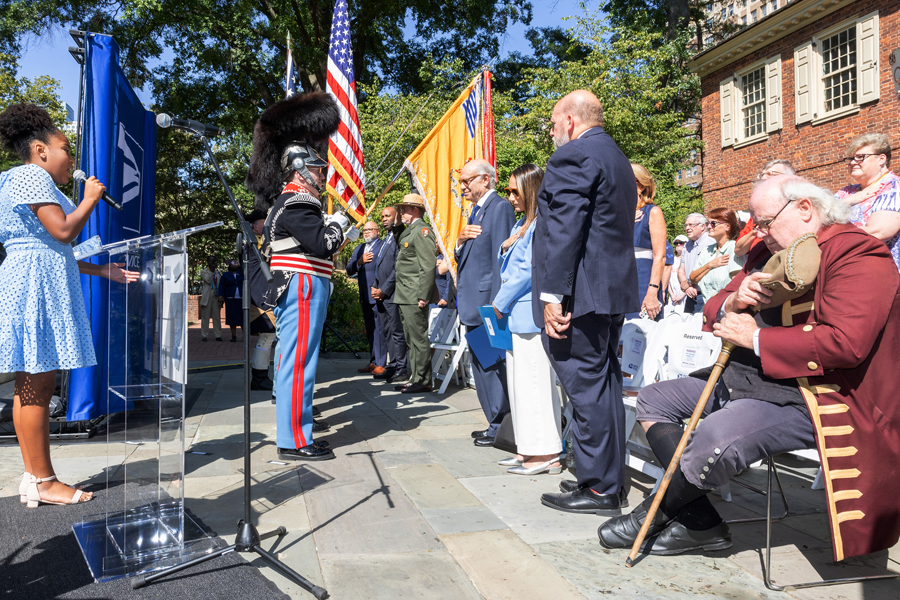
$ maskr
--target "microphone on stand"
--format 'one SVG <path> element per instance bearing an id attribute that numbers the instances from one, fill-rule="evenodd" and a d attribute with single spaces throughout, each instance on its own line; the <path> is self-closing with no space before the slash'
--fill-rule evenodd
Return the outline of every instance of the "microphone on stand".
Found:
<path id="1" fill-rule="evenodd" d="M 156 122 L 159 127 L 164 128 L 172 127 L 185 130 L 208 137 L 214 137 L 220 134 L 224 133 L 224 131 L 212 125 L 205 124 L 199 121 L 179 119 L 173 118 L 166 113 L 161 113 L 156 116 Z"/>
<path id="2" fill-rule="evenodd" d="M 114 199 L 104 190 L 102 197 L 103 200 L 110 206 L 120 211 L 123 209 L 122 205 Z M 85 172 L 81 170 L 77 170 L 73 172 L 73 178 L 80 183 L 84 183 L 87 178 L 88 178 Z"/>

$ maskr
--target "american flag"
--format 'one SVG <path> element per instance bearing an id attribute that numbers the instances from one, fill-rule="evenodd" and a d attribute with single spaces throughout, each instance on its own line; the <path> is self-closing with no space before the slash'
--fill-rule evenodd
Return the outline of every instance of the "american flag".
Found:
<path id="1" fill-rule="evenodd" d="M 358 221 L 365 220 L 364 197 L 365 180 L 362 142 L 360 134 L 351 40 L 346 0 L 337 0 L 334 9 L 327 69 L 327 82 L 326 91 L 335 97 L 341 114 L 341 121 L 337 131 L 329 139 L 329 167 L 327 179 L 328 192 L 339 198 L 341 202 Z"/>
<path id="2" fill-rule="evenodd" d="M 290 97 L 296 93 L 295 72 L 295 65 L 292 57 L 291 42 L 291 38 L 290 33 L 288 33 L 287 40 L 287 55 L 286 78 L 285 88 L 286 92 L 285 98 Z"/>

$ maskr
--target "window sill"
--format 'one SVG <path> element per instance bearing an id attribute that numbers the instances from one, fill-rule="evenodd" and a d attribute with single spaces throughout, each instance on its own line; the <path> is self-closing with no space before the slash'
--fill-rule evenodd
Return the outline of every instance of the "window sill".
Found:
<path id="1" fill-rule="evenodd" d="M 770 133 L 767 132 L 735 143 L 733 147 L 735 150 L 768 140 L 769 139 Z"/>
<path id="2" fill-rule="evenodd" d="M 832 121 L 841 118 L 854 115 L 859 113 L 860 109 L 859 105 L 846 107 L 824 116 L 812 119 L 811 124 L 814 126 Z"/>

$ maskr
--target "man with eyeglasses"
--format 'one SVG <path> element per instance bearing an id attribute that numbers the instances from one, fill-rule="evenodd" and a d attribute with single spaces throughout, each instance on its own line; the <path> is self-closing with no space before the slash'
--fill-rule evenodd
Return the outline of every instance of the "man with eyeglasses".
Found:
<path id="1" fill-rule="evenodd" d="M 500 246 L 507 239 L 515 221 L 515 213 L 511 204 L 496 193 L 496 171 L 488 161 L 477 159 L 465 163 L 460 173 L 460 183 L 463 196 L 471 205 L 470 215 L 457 240 L 455 251 L 457 266 L 457 309 L 461 323 L 471 330 L 483 324 L 478 308 L 491 305 L 501 286 L 500 267 L 497 258 Z M 471 432 L 477 447 L 491 447 L 502 420 L 510 411 L 509 404 L 505 360 L 485 368 L 473 354 L 472 363 L 477 395 L 488 423 L 487 429 Z"/>
<path id="2" fill-rule="evenodd" d="M 706 496 L 758 460 L 784 452 L 818 447 L 825 483 L 835 561 L 892 547 L 900 538 L 897 499 L 900 494 L 900 374 L 896 367 L 896 350 L 900 344 L 900 276 L 885 245 L 848 223 L 849 208 L 830 193 L 797 176 L 777 176 L 761 183 L 750 196 L 750 208 L 761 243 L 748 254 L 746 265 L 722 291 L 706 301 L 703 328 L 736 346 L 706 407 L 701 425 L 692 434 L 650 527 L 643 551 L 666 556 L 696 550 L 721 550 L 731 546 L 730 531 Z M 707 382 L 711 367 L 684 378 L 652 384 L 642 389 L 637 400 L 637 417 L 658 460 L 668 466 L 682 437 L 684 419 L 691 415 Z M 806 234 L 813 234 L 820 258 L 799 249 L 791 260 L 803 261 L 796 266 L 817 269 L 815 281 L 803 295 L 777 306 L 771 303 L 772 292 L 760 283 L 773 277 L 761 271 L 772 255 Z M 597 532 L 605 548 L 631 548 L 654 497 L 649 497 L 629 515 L 605 523 Z"/>
<path id="3" fill-rule="evenodd" d="M 375 258 L 383 243 L 379 236 L 379 226 L 373 221 L 367 221 L 363 228 L 364 243 L 359 245 L 354 251 L 346 267 L 346 271 L 349 276 L 356 276 L 359 290 L 359 299 L 363 315 L 366 335 L 370 350 L 370 363 L 364 367 L 357 372 L 378 374 L 383 372 L 386 359 L 386 353 L 381 326 L 375 310 L 376 299 L 372 295 L 372 286 L 376 278 L 375 266 Z"/>
<path id="4" fill-rule="evenodd" d="M 734 247 L 734 255 L 737 257 L 745 256 L 750 250 L 754 246 L 760 242 L 759 238 L 755 235 L 753 218 L 750 218 L 740 233 Z M 776 159 L 766 163 L 761 171 L 757 176 L 757 181 L 763 181 L 771 177 L 782 175 L 794 175 L 796 172 L 789 160 L 781 159 Z"/>
<path id="5" fill-rule="evenodd" d="M 716 242 L 707 234 L 706 219 L 702 214 L 693 213 L 687 216 L 685 224 L 685 234 L 689 238 L 682 253 L 682 259 L 678 271 L 678 276 L 682 291 L 686 294 L 684 312 L 686 314 L 698 313 L 702 311 L 704 300 L 699 288 L 690 280 L 689 275 L 695 269 L 698 255 L 703 248 Z"/>

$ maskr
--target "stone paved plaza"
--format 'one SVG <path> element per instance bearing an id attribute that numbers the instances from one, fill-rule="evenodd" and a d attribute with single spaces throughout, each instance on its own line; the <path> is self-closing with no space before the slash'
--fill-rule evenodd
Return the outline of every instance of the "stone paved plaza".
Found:
<path id="1" fill-rule="evenodd" d="M 765 532 L 763 523 L 732 525 L 733 548 L 721 552 L 670 557 L 645 557 L 629 570 L 624 565 L 627 552 L 602 550 L 595 536 L 601 517 L 566 514 L 541 506 L 540 493 L 556 491 L 561 478 L 573 478 L 573 473 L 527 477 L 507 474 L 496 462 L 508 455 L 497 450 L 475 448 L 469 432 L 486 426 L 473 390 L 450 386 L 446 394 L 404 395 L 355 371 L 365 361 L 327 358 L 320 363 L 316 403 L 333 429 L 319 439 L 330 439 L 337 460 L 284 465 L 276 464 L 275 411 L 267 392 L 253 392 L 252 478 L 253 508 L 261 533 L 283 524 L 289 534 L 263 542 L 287 564 L 341 600 L 456 599 L 639 598 L 776 598 L 894 600 L 900 596 L 900 581 L 892 580 L 780 593 L 766 590 L 761 579 L 761 552 Z M 193 361 L 187 396 L 194 399 L 185 430 L 191 449 L 209 455 L 186 454 L 188 508 L 230 544 L 242 512 L 242 370 L 219 368 L 224 361 Z M 774 580 L 782 583 L 900 571 L 900 548 L 834 566 L 822 491 L 810 490 L 815 466 L 785 457 L 783 476 L 793 515 L 774 526 Z M 52 443 L 56 469 L 66 480 L 100 484 L 108 460 L 104 442 L 94 441 L 63 445 Z M 763 515 L 765 498 L 732 484 L 733 502 L 713 498 L 722 515 L 729 519 Z M 0 444 L 0 497 L 15 494 L 22 467 L 17 446 Z M 294 598 L 313 598 L 258 560 L 261 572 Z M 629 471 L 631 506 L 638 504 L 653 485 L 646 476 Z M 764 467 L 741 475 L 744 480 L 764 483 Z"/>

